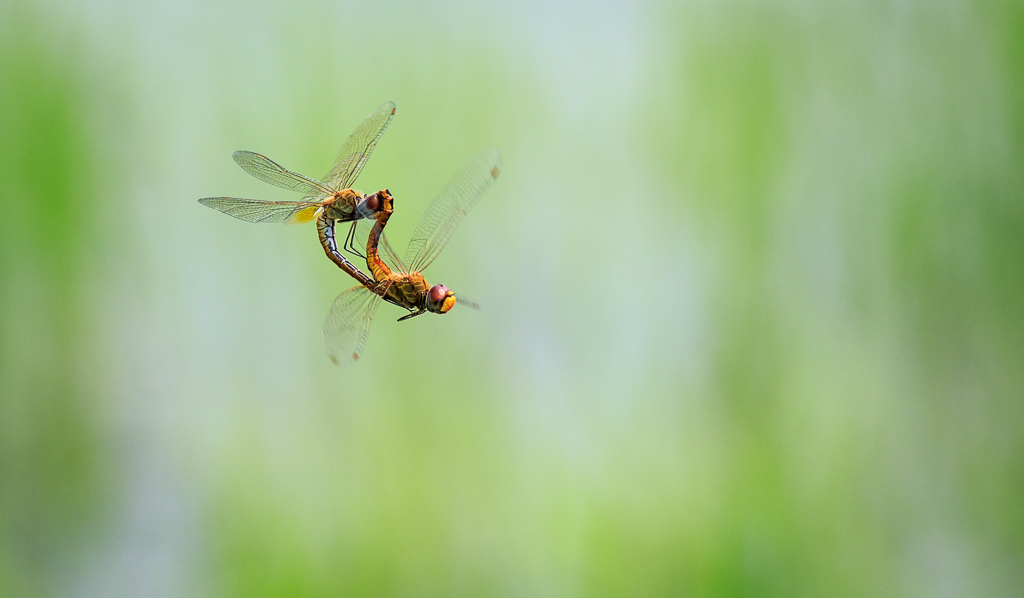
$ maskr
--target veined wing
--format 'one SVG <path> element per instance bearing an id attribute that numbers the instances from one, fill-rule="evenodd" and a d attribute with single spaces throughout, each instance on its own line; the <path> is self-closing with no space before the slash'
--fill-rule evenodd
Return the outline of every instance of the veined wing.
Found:
<path id="1" fill-rule="evenodd" d="M 381 296 L 360 285 L 343 292 L 335 299 L 323 325 L 327 353 L 333 363 L 340 366 L 349 364 L 357 361 L 366 344 L 373 317 L 381 301 Z"/>
<path id="2" fill-rule="evenodd" d="M 245 221 L 257 223 L 272 222 L 283 222 L 289 224 L 298 224 L 308 222 L 314 219 L 316 215 L 316 211 L 320 206 L 320 202 L 276 202 L 248 199 L 224 197 L 198 199 L 200 203 L 234 217 Z"/>
<path id="3" fill-rule="evenodd" d="M 430 204 L 418 223 L 406 252 L 405 262 L 412 271 L 419 272 L 428 267 L 445 246 L 468 211 L 497 178 L 501 167 L 501 157 L 497 149 L 491 148 L 478 155 L 452 177 Z"/>
<path id="4" fill-rule="evenodd" d="M 343 145 L 336 158 L 333 168 L 324 178 L 328 187 L 338 191 L 352 186 L 364 167 L 378 141 L 383 134 L 395 113 L 396 107 L 393 102 L 387 101 L 365 118 Z"/>
<path id="5" fill-rule="evenodd" d="M 310 197 L 318 197 L 332 195 L 333 191 L 322 182 L 288 170 L 264 156 L 253 152 L 243 151 L 235 151 L 232 158 L 249 174 L 267 183 L 286 189 L 299 192 Z"/>
<path id="6" fill-rule="evenodd" d="M 378 247 L 383 260 L 391 267 L 393 271 L 404 273 L 410 273 L 408 269 L 387 240 L 386 233 L 382 231 Z"/>

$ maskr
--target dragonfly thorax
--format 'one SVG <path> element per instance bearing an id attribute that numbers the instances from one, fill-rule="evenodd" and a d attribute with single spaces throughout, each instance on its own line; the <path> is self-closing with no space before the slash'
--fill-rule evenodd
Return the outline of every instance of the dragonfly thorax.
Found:
<path id="1" fill-rule="evenodd" d="M 326 217 L 336 220 L 349 221 L 355 219 L 356 212 L 358 203 L 361 199 L 361 193 L 349 188 L 337 192 L 332 196 L 326 199 L 323 205 L 324 212 Z"/>
<path id="2" fill-rule="evenodd" d="M 403 274 L 393 273 L 389 276 L 388 288 L 384 297 L 387 301 L 413 311 L 425 311 L 442 314 L 449 312 L 456 302 L 455 296 L 446 286 L 439 284 L 431 286 L 419 272 L 412 272 Z"/>
<path id="3" fill-rule="evenodd" d="M 392 303 L 410 310 L 416 310 L 427 309 L 427 298 L 429 285 L 420 273 L 393 273 L 389 277 L 389 284 L 385 299 Z"/>

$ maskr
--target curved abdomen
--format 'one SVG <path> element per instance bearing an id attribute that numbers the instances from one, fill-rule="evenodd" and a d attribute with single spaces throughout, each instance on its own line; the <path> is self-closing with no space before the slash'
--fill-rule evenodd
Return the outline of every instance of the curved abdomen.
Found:
<path id="1" fill-rule="evenodd" d="M 316 224 L 321 245 L 329 259 L 344 271 L 368 288 L 373 289 L 377 286 L 374 280 L 362 272 L 344 257 L 337 249 L 334 225 L 334 219 L 328 217 L 326 208 L 317 219 Z"/>

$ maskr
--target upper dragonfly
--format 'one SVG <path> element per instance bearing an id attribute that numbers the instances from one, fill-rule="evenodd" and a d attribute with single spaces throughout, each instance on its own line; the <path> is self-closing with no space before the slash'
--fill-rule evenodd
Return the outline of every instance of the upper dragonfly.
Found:
<path id="1" fill-rule="evenodd" d="M 360 255 L 353 246 L 357 220 L 364 218 L 372 219 L 386 199 L 392 197 L 387 189 L 365 196 L 351 188 L 397 110 L 395 104 L 388 100 L 363 120 L 341 148 L 332 168 L 321 181 L 288 170 L 263 155 L 245 151 L 234 151 L 233 158 L 246 172 L 263 181 L 304 195 L 303 201 L 268 201 L 227 197 L 203 198 L 198 202 L 234 217 L 251 222 L 283 222 L 289 224 L 297 224 L 316 219 L 320 242 L 327 256 L 342 269 L 364 284 L 374 285 L 374 281 L 349 262 L 338 250 L 334 229 L 335 221 L 353 222 L 342 247 Z"/>
<path id="2" fill-rule="evenodd" d="M 400 259 L 383 236 L 383 230 L 393 211 L 393 199 L 390 195 L 383 198 L 372 229 L 367 236 L 366 261 L 376 284 L 353 287 L 336 298 L 323 325 L 328 355 L 335 364 L 350 363 L 357 360 L 366 343 L 373 316 L 382 299 L 412 312 L 398 319 L 401 321 L 428 312 L 445 314 L 456 304 L 456 296 L 443 284 L 430 285 L 421 273 L 440 253 L 467 212 L 498 177 L 502 159 L 496 149 L 492 148 L 480 154 L 453 176 L 428 207 L 418 223 L 406 252 L 404 261 Z M 478 308 L 475 303 L 464 301 L 470 307 Z"/>

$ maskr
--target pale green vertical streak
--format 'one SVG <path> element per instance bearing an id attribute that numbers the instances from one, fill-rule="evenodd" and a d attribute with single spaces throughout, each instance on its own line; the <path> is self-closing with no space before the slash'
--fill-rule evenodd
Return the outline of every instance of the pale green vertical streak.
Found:
<path id="1" fill-rule="evenodd" d="M 97 512 L 102 477 L 98 456 L 99 433 L 90 403 L 93 398 L 83 390 L 80 375 L 89 364 L 82 335 L 84 315 L 79 300 L 81 279 L 75 255 L 83 245 L 90 243 L 91 215 L 94 198 L 93 161 L 83 119 L 81 83 L 65 49 L 51 47 L 46 31 L 32 10 L 7 7 L 0 21 L 0 185 L 0 501 L 0 594 L 26 596 L 48 594 L 60 586 L 83 536 Z"/>

